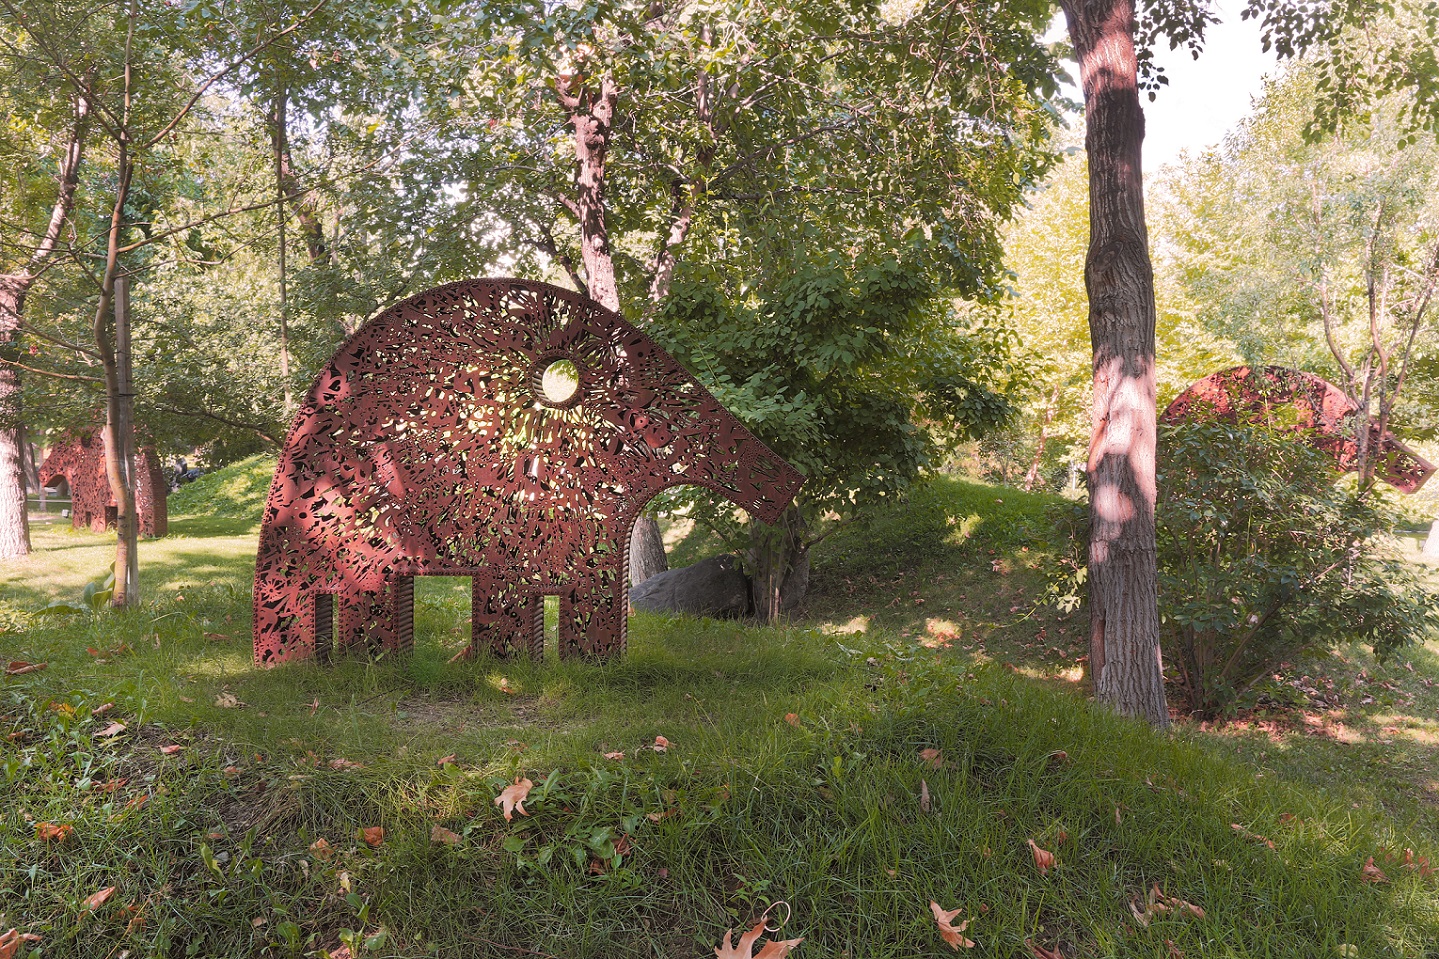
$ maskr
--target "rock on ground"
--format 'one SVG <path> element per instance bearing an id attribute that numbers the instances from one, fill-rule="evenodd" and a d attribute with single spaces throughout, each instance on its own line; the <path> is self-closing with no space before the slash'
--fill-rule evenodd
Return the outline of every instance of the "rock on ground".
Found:
<path id="1" fill-rule="evenodd" d="M 629 590 L 629 598 L 633 608 L 653 612 L 678 612 L 722 618 L 740 618 L 749 610 L 749 580 L 739 569 L 736 556 L 729 554 L 722 554 L 689 566 L 657 573 Z"/>

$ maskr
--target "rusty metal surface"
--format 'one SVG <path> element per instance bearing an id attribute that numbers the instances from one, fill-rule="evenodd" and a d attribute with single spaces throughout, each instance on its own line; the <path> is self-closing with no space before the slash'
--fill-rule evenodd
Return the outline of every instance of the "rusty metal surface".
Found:
<path id="1" fill-rule="evenodd" d="M 110 487 L 105 465 L 104 427 L 96 427 L 87 432 L 71 435 L 50 449 L 38 472 L 41 486 L 52 487 L 58 479 L 64 478 L 70 490 L 72 527 L 77 528 L 88 527 L 98 533 L 116 524 L 116 503 Z M 151 537 L 164 536 L 168 533 L 167 496 L 168 486 L 153 446 L 138 447 L 135 458 L 136 502 L 140 534 Z"/>
<path id="2" fill-rule="evenodd" d="M 1302 435 L 1309 444 L 1331 456 L 1340 473 L 1354 471 L 1358 452 L 1354 422 L 1356 407 L 1338 387 L 1313 374 L 1277 366 L 1257 367 L 1240 366 L 1212 374 L 1194 382 L 1164 410 L 1160 420 L 1171 423 L 1187 419 L 1214 419 L 1230 422 L 1260 423 L 1290 429 Z M 1380 452 L 1381 458 L 1376 475 L 1399 490 L 1410 494 L 1420 489 L 1436 469 L 1390 432 L 1372 427 L 1371 442 Z"/>
<path id="3" fill-rule="evenodd" d="M 560 597 L 559 655 L 605 656 L 625 649 L 628 539 L 640 510 L 660 490 L 682 484 L 706 486 L 767 521 L 775 521 L 804 478 L 772 453 L 652 340 L 616 314 L 573 292 L 524 280 L 463 281 L 421 293 L 375 318 L 347 341 L 321 371 L 293 422 L 276 470 L 263 518 L 255 581 L 254 658 L 262 666 L 350 649 L 376 654 L 406 652 L 413 638 L 413 576 L 470 576 L 473 582 L 472 653 L 486 648 L 500 655 L 543 652 L 543 596 Z M 579 378 L 572 397 L 545 388 L 544 372 L 561 359 L 573 362 Z"/>

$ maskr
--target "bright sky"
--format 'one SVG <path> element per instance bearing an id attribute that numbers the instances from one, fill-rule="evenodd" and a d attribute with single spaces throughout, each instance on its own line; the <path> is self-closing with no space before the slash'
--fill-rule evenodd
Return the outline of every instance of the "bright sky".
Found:
<path id="1" fill-rule="evenodd" d="M 1146 136 L 1144 144 L 1144 169 L 1149 173 L 1176 159 L 1183 149 L 1195 153 L 1216 144 L 1250 112 L 1251 100 L 1262 92 L 1262 79 L 1277 70 L 1275 55 L 1261 52 L 1260 29 L 1255 20 L 1240 21 L 1241 2 L 1221 0 L 1216 4 L 1222 23 L 1209 27 L 1205 47 L 1198 60 L 1192 60 L 1186 50 L 1160 50 L 1156 56 L 1169 78 L 1169 86 L 1161 88 L 1154 103 L 1146 102 Z"/>

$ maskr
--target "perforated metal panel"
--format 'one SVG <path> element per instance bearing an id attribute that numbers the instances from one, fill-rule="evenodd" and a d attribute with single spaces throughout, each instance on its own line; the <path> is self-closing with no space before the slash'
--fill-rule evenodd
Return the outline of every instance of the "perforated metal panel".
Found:
<path id="1" fill-rule="evenodd" d="M 337 646 L 377 653 L 407 651 L 411 644 L 414 575 L 472 576 L 474 592 L 472 650 L 539 655 L 543 648 L 543 595 L 560 597 L 559 654 L 605 656 L 625 648 L 627 539 L 643 505 L 663 488 L 687 483 L 708 487 L 767 521 L 777 520 L 804 478 L 770 451 L 645 334 L 594 302 L 561 288 L 524 281 L 489 279 L 450 284 L 413 297 L 371 321 L 342 346 L 317 377 L 287 436 L 264 513 L 255 580 L 254 655 L 260 665 L 330 652 L 330 596 L 338 606 Z M 571 363 L 578 378 L 569 394 L 556 365 Z"/>
<path id="2" fill-rule="evenodd" d="M 39 470 L 39 481 L 43 487 L 53 487 L 60 478 L 64 478 L 70 490 L 73 528 L 87 527 L 98 533 L 115 524 L 117 505 L 112 493 L 105 464 L 104 427 L 96 427 L 86 432 L 72 435 L 50 449 Z M 154 448 L 146 445 L 136 452 L 134 465 L 136 506 L 140 533 L 146 536 L 165 536 L 168 531 L 167 500 L 168 486 Z"/>
<path id="3" fill-rule="evenodd" d="M 1313 374 L 1276 365 L 1257 368 L 1241 366 L 1210 374 L 1191 385 L 1165 409 L 1161 419 L 1167 423 L 1189 419 L 1255 422 L 1294 430 L 1310 444 L 1332 457 L 1340 473 L 1355 470 L 1358 453 L 1355 424 L 1356 407 L 1338 387 Z M 1381 457 L 1377 476 L 1406 494 L 1420 489 L 1436 469 L 1391 433 L 1373 428 L 1371 442 Z M 1285 408 L 1284 416 L 1274 416 L 1275 408 Z"/>

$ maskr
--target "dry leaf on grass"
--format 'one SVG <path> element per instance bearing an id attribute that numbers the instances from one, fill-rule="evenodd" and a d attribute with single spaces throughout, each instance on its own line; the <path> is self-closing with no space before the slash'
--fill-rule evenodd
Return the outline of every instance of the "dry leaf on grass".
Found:
<path id="1" fill-rule="evenodd" d="M 1184 959 L 1184 954 L 1175 944 L 1172 940 L 1166 939 L 1165 944 L 1168 950 L 1169 959 Z"/>
<path id="2" fill-rule="evenodd" d="M 616 760 L 621 760 L 625 758 L 625 753 L 622 751 L 611 751 L 603 754 L 605 759 Z"/>
<path id="3" fill-rule="evenodd" d="M 58 841 L 62 842 L 69 838 L 73 831 L 73 826 L 69 824 L 57 824 L 46 822 L 40 822 L 35 825 L 36 838 L 45 841 Z"/>
<path id="4" fill-rule="evenodd" d="M 1055 858 L 1053 853 L 1038 846 L 1031 838 L 1026 841 L 1032 850 L 1034 862 L 1041 875 L 1047 875 L 1050 869 L 1055 866 Z"/>
<path id="5" fill-rule="evenodd" d="M 328 860 L 332 858 L 334 854 L 333 848 L 325 838 L 321 837 L 314 841 L 309 848 L 310 852 L 317 858 L 323 860 Z"/>
<path id="6" fill-rule="evenodd" d="M 956 951 L 961 948 L 975 948 L 975 942 L 962 935 L 969 923 L 968 918 L 957 926 L 953 925 L 953 920 L 964 909 L 960 908 L 947 911 L 942 909 L 936 901 L 931 901 L 930 906 L 941 937 Z"/>
<path id="7" fill-rule="evenodd" d="M 533 784 L 530 779 L 517 777 L 515 783 L 505 788 L 494 800 L 494 804 L 501 807 L 506 821 L 512 821 L 514 811 L 526 816 L 530 814 L 524 809 L 524 803 Z"/>
<path id="8" fill-rule="evenodd" d="M 716 959 L 782 959 L 803 941 L 803 937 L 792 940 L 773 940 L 763 946 L 757 954 L 753 952 L 754 944 L 765 931 L 765 919 L 763 916 L 749 932 L 742 934 L 737 946 L 731 944 L 732 929 L 727 931 L 720 946 L 715 949 Z"/>
<path id="9" fill-rule="evenodd" d="M 124 731 L 127 727 L 123 723 L 117 722 L 112 722 L 94 734 L 98 738 L 107 738 L 115 736 Z"/>
<path id="10" fill-rule="evenodd" d="M 12 928 L 0 934 L 0 959 L 15 959 L 19 954 L 19 948 L 24 943 L 33 943 L 40 942 L 43 937 L 33 933 L 20 933 L 16 928 Z"/>
<path id="11" fill-rule="evenodd" d="M 360 838 L 371 847 L 378 847 L 383 843 L 385 832 L 384 828 L 380 826 L 362 827 L 357 833 L 358 837 Z"/>
<path id="12" fill-rule="evenodd" d="M 179 744 L 167 744 L 159 747 L 159 751 L 164 755 L 173 755 L 181 752 L 184 748 L 184 746 Z"/>
<path id="13" fill-rule="evenodd" d="M 456 845 L 460 843 L 461 839 L 460 835 L 436 824 L 432 829 L 430 838 L 432 843 L 450 845 Z"/>
<path id="14" fill-rule="evenodd" d="M 944 760 L 941 750 L 934 748 L 927 748 L 920 751 L 919 755 L 921 759 L 936 769 L 941 769 L 944 765 Z"/>
<path id="15" fill-rule="evenodd" d="M 661 735 L 657 735 L 653 747 L 654 751 L 659 752 L 666 752 L 671 745 L 670 741 L 665 737 Z"/>
<path id="16" fill-rule="evenodd" d="M 98 717 L 103 715 L 115 708 L 115 702 L 107 702 L 91 710 L 91 716 Z"/>
<path id="17" fill-rule="evenodd" d="M 784 718 L 785 722 L 796 727 L 800 726 L 800 721 L 798 715 L 792 712 L 786 714 Z"/>
<path id="18" fill-rule="evenodd" d="M 1273 841 L 1262 835 L 1251 832 L 1242 825 L 1237 823 L 1231 823 L 1231 828 L 1245 839 L 1265 845 L 1270 849 L 1275 849 L 1275 845 Z"/>
<path id="19" fill-rule="evenodd" d="M 246 705 L 230 692 L 224 691 L 219 694 L 215 700 L 215 706 L 222 708 L 241 708 Z"/>
<path id="20" fill-rule="evenodd" d="M 1361 874 L 1363 881 L 1373 883 L 1386 883 L 1390 881 L 1383 871 L 1374 863 L 1374 859 L 1371 855 L 1361 869 Z"/>
<path id="21" fill-rule="evenodd" d="M 9 661 L 5 667 L 4 672 L 8 675 L 21 675 L 32 672 L 43 670 L 48 667 L 48 663 L 32 663 L 21 661 Z"/>
<path id="22" fill-rule="evenodd" d="M 83 901 L 83 905 L 91 911 L 97 910 L 113 895 L 116 890 L 116 886 L 108 886 L 94 893 Z"/>
<path id="23" fill-rule="evenodd" d="M 1156 882 L 1146 895 L 1145 904 L 1142 910 L 1136 901 L 1130 901 L 1129 908 L 1136 921 L 1143 927 L 1147 928 L 1153 918 L 1173 913 L 1175 916 L 1202 919 L 1206 916 L 1202 908 L 1181 898 L 1164 893 Z"/>
<path id="24" fill-rule="evenodd" d="M 456 754 L 452 753 L 438 759 L 436 763 L 439 766 L 443 766 L 457 763 Z"/>
<path id="25" fill-rule="evenodd" d="M 343 771 L 363 769 L 365 764 L 354 762 L 342 757 L 333 759 L 328 762 L 328 766 L 332 769 L 339 771 Z"/>
<path id="26" fill-rule="evenodd" d="M 1033 942 L 1034 941 L 1026 938 L 1025 943 L 1034 959 L 1066 959 L 1057 946 L 1052 950 L 1039 945 Z"/>
<path id="27" fill-rule="evenodd" d="M 929 789 L 926 781 L 922 779 L 919 803 L 921 812 L 927 813 L 931 811 L 931 798 Z"/>

